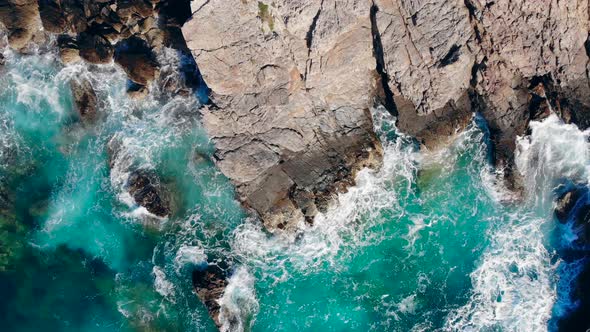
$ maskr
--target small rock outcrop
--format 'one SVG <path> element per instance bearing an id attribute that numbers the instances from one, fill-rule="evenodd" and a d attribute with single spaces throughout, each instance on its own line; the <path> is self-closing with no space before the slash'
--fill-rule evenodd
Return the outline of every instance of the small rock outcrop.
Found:
<path id="1" fill-rule="evenodd" d="M 10 46 L 17 51 L 27 51 L 26 46 L 40 38 L 46 39 L 47 34 L 58 34 L 57 42 L 62 62 L 66 64 L 82 60 L 94 64 L 108 64 L 114 61 L 126 72 L 133 83 L 143 87 L 139 89 L 130 89 L 129 93 L 135 98 L 140 98 L 148 88 L 149 83 L 157 79 L 160 70 L 159 57 L 172 58 L 165 48 L 171 48 L 177 51 L 176 57 L 184 59 L 172 61 L 181 62 L 176 69 L 175 92 L 182 91 L 185 95 L 201 88 L 202 82 L 196 66 L 186 66 L 184 58 L 191 57 L 180 29 L 182 25 L 190 15 L 189 0 L 150 1 L 146 0 L 102 0 L 98 1 L 86 0 L 7 0 L 0 3 L 0 29 L 6 30 Z M 171 79 L 156 82 L 163 85 L 161 91 L 169 91 Z M 167 79 L 171 76 L 168 69 Z M 188 69 L 194 71 L 189 74 Z"/>
<path id="2" fill-rule="evenodd" d="M 148 45 L 146 41 L 136 37 L 131 37 L 117 43 L 115 47 L 114 60 L 118 64 L 125 70 L 130 80 L 137 84 L 145 86 L 150 82 L 154 80 L 158 71 L 159 67 L 156 57 Z"/>
<path id="3" fill-rule="evenodd" d="M 381 147 L 373 132 L 370 111 L 379 92 L 369 14 L 370 3 L 364 0 L 352 1 L 288 1 L 261 2 L 233 0 L 231 5 L 221 0 L 211 0 L 195 6 L 192 19 L 183 26 L 184 36 L 212 93 L 212 105 L 202 111 L 204 125 L 217 148 L 215 158 L 220 170 L 236 184 L 239 198 L 260 215 L 268 230 L 294 229 L 301 220 L 311 221 L 318 211 L 325 208 L 333 195 L 352 184 L 355 171 L 364 166 L 376 165 L 380 162 Z"/>
<path id="4" fill-rule="evenodd" d="M 97 118 L 98 99 L 92 85 L 88 79 L 81 77 L 77 77 L 70 80 L 70 85 L 75 106 L 76 109 L 83 123 L 93 123 Z"/>
<path id="5" fill-rule="evenodd" d="M 218 301 L 222 296 L 228 283 L 227 279 L 227 275 L 224 269 L 217 265 L 209 264 L 202 268 L 194 270 L 192 274 L 192 281 L 194 289 L 197 295 L 209 311 L 209 314 L 219 329 L 221 325 L 219 317 L 221 307 Z"/>
<path id="6" fill-rule="evenodd" d="M 131 171 L 127 181 L 127 189 L 137 204 L 145 208 L 149 212 L 159 217 L 165 217 L 169 216 L 171 212 L 170 199 L 161 184 L 159 179 L 155 173 L 142 169 Z"/>

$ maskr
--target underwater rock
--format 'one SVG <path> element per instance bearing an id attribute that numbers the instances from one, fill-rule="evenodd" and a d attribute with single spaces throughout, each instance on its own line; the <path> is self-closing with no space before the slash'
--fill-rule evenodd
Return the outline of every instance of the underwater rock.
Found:
<path id="1" fill-rule="evenodd" d="M 4 55 L 0 53 L 0 67 L 4 66 L 5 64 L 5 60 Z"/>
<path id="2" fill-rule="evenodd" d="M 143 207 L 151 213 L 159 217 L 166 217 L 171 213 L 170 199 L 162 186 L 158 177 L 154 172 L 141 169 L 131 172 L 127 181 L 127 189 L 137 204 Z"/>
<path id="3" fill-rule="evenodd" d="M 97 96 L 89 80 L 82 77 L 75 77 L 70 82 L 70 86 L 72 91 L 72 95 L 76 109 L 81 119 L 85 123 L 91 123 L 95 121 L 97 117 L 97 109 L 98 103 Z"/>
<path id="4" fill-rule="evenodd" d="M 578 238 L 575 242 L 581 245 L 586 245 L 590 244 L 590 209 L 589 192 L 586 186 L 578 186 L 564 193 L 558 197 L 556 207 L 554 211 L 555 216 L 560 222 L 565 223 L 571 220 L 573 223 L 573 227 Z"/>
<path id="5" fill-rule="evenodd" d="M 115 62 L 122 67 L 127 74 L 130 80 L 140 85 L 144 86 L 155 79 L 159 66 L 154 54 L 145 41 L 135 36 L 124 40 L 116 44 L 114 58 Z"/>
<path id="6" fill-rule="evenodd" d="M 219 320 L 219 315 L 221 307 L 218 301 L 223 295 L 225 289 L 228 284 L 226 272 L 220 267 L 214 264 L 210 264 L 202 269 L 197 269 L 192 272 L 192 281 L 195 292 L 199 298 L 207 308 L 211 317 L 217 326 L 221 328 L 221 324 Z"/>
<path id="7" fill-rule="evenodd" d="M 149 93 L 149 92 L 148 88 L 142 85 L 131 82 L 128 87 L 127 92 L 127 93 L 131 98 L 136 99 L 142 99 L 146 97 Z"/>
<path id="8" fill-rule="evenodd" d="M 577 237 L 571 248 L 566 248 L 569 257 L 563 257 L 565 261 L 580 260 L 578 264 L 583 264 L 581 271 L 573 282 L 570 295 L 573 301 L 577 302 L 577 306 L 558 321 L 559 330 L 566 331 L 584 331 L 590 328 L 590 320 L 588 317 L 588 310 L 590 310 L 590 251 L 587 249 L 590 244 L 590 209 L 589 192 L 587 186 L 578 186 L 560 195 L 557 200 L 557 205 L 555 209 L 555 215 L 558 220 L 563 223 L 571 221 L 573 229 Z"/>
<path id="9" fill-rule="evenodd" d="M 578 201 L 584 194 L 585 190 L 579 188 L 575 188 L 564 193 L 558 197 L 556 207 L 554 211 L 555 216 L 559 221 L 563 223 L 567 222 L 569 217 Z"/>

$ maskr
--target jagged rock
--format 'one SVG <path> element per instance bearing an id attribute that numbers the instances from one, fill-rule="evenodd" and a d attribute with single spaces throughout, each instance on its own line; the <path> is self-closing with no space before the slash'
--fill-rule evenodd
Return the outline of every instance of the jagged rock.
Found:
<path id="1" fill-rule="evenodd" d="M 194 270 L 192 274 L 192 281 L 196 294 L 206 307 L 208 310 L 210 315 L 217 326 L 222 327 L 219 320 L 220 306 L 218 300 L 222 297 L 228 282 L 226 272 L 217 265 L 211 264 L 201 269 Z"/>
<path id="2" fill-rule="evenodd" d="M 53 33 L 61 33 L 65 31 L 67 27 L 67 22 L 64 13 L 63 9 L 61 7 L 60 1 L 54 0 L 38 0 L 39 8 L 39 12 L 43 27 L 46 30 Z"/>
<path id="3" fill-rule="evenodd" d="M 427 145 L 441 136 L 432 133 L 431 123 L 446 129 L 441 132 L 448 134 L 450 127 L 460 127 L 467 123 L 466 116 L 473 111 L 481 112 L 488 121 L 495 146 L 494 151 L 498 168 L 505 168 L 508 184 L 517 189 L 517 180 L 512 169 L 516 136 L 526 132 L 529 121 L 542 113 L 536 113 L 544 100 L 536 99 L 533 83 L 544 76 L 543 89 L 551 89 L 547 104 L 554 106 L 560 105 L 559 113 L 584 127 L 590 124 L 590 93 L 587 74 L 588 54 L 585 44 L 588 37 L 588 0 L 561 2 L 551 0 L 514 2 L 507 0 L 454 0 L 450 1 L 404 0 L 375 0 L 372 15 L 378 65 L 387 97 L 389 91 L 389 109 L 399 115 L 399 129 L 415 136 Z"/>
<path id="4" fill-rule="evenodd" d="M 145 41 L 137 37 L 132 37 L 122 41 L 117 44 L 114 58 L 116 63 L 122 67 L 132 81 L 140 85 L 144 86 L 155 79 L 156 74 L 158 70 L 158 63 L 154 54 Z"/>
<path id="5" fill-rule="evenodd" d="M 68 35 L 59 35 L 57 41 L 59 49 L 60 58 L 62 62 L 66 64 L 76 62 L 81 60 L 80 53 L 76 39 Z"/>
<path id="6" fill-rule="evenodd" d="M 214 106 L 203 109 L 203 123 L 216 147 L 216 161 L 222 172 L 236 184 L 239 197 L 244 205 L 257 211 L 268 229 L 293 228 L 303 219 L 311 220 L 316 212 L 324 208 L 329 197 L 352 182 L 356 170 L 366 165 L 379 164 L 381 147 L 373 132 L 369 110 L 378 91 L 369 15 L 370 5 L 368 1 L 314 1 L 232 2 L 231 7 L 221 0 L 213 0 L 202 4 L 183 28 L 183 33 L 207 84 L 211 89 Z"/>
<path id="7" fill-rule="evenodd" d="M 5 64 L 5 60 L 4 55 L 0 53 L 0 67 L 4 66 Z"/>
<path id="8" fill-rule="evenodd" d="M 143 19 L 153 15 L 153 8 L 152 4 L 146 1 L 142 0 L 123 0 L 121 1 L 117 1 L 117 8 L 116 13 L 121 19 L 123 23 L 129 26 L 137 24 L 137 22 Z"/>
<path id="9" fill-rule="evenodd" d="M 108 40 L 101 36 L 89 34 L 84 32 L 84 33 L 79 34 L 77 38 L 80 56 L 85 60 L 91 63 L 100 64 L 111 63 L 114 51 L 112 46 Z"/>
<path id="10" fill-rule="evenodd" d="M 166 217 L 171 213 L 170 203 L 170 199 L 162 186 L 159 179 L 155 173 L 147 170 L 140 169 L 131 172 L 127 181 L 127 189 L 137 204 L 145 208 L 151 213 L 159 217 Z"/>
<path id="11" fill-rule="evenodd" d="M 95 121 L 97 117 L 97 108 L 98 102 L 96 94 L 91 84 L 88 79 L 81 77 L 76 77 L 71 80 L 70 83 L 73 98 L 76 109 L 83 122 L 87 123 L 91 123 Z"/>
<path id="12" fill-rule="evenodd" d="M 35 36 L 41 34 L 41 23 L 39 15 L 39 8 L 36 0 L 4 0 L 0 2 L 0 21 L 8 31 L 8 40 L 10 47 L 16 50 L 23 50 Z"/>

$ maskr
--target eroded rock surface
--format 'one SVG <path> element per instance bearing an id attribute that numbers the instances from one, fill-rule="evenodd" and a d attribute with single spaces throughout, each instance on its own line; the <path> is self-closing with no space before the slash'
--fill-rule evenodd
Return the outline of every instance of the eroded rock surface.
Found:
<path id="1" fill-rule="evenodd" d="M 9 44 L 13 49 L 22 50 L 37 36 L 43 36 L 37 0 L 2 0 L 0 3 L 0 29 L 2 24 L 8 33 L 8 40 Z"/>
<path id="2" fill-rule="evenodd" d="M 170 205 L 170 200 L 157 175 L 153 172 L 141 169 L 139 169 L 130 173 L 127 182 L 127 189 L 137 204 L 145 208 L 151 213 L 159 217 L 165 217 L 169 216 L 171 210 Z"/>
<path id="3" fill-rule="evenodd" d="M 82 121 L 86 123 L 91 123 L 95 121 L 97 117 L 98 99 L 90 81 L 88 79 L 81 77 L 71 79 L 70 84 L 75 107 Z"/>
<path id="4" fill-rule="evenodd" d="M 210 264 L 202 268 L 194 270 L 192 274 L 192 281 L 194 289 L 200 299 L 208 310 L 210 315 L 217 326 L 218 327 L 222 327 L 219 318 L 221 307 L 218 301 L 222 296 L 228 283 L 227 278 L 226 271 L 218 265 Z"/>
<path id="5" fill-rule="evenodd" d="M 369 111 L 378 89 L 369 12 L 371 3 L 363 0 L 347 1 L 275 1 L 271 4 L 252 1 L 233 1 L 211 0 L 197 7 L 192 19 L 182 28 L 185 38 L 213 95 L 214 106 L 203 109 L 203 122 L 217 149 L 216 157 L 218 166 L 237 186 L 238 193 L 244 204 L 258 212 L 269 230 L 295 227 L 298 221 L 309 220 L 328 203 L 329 197 L 351 183 L 355 170 L 365 165 L 379 163 L 380 146 L 373 132 Z"/>

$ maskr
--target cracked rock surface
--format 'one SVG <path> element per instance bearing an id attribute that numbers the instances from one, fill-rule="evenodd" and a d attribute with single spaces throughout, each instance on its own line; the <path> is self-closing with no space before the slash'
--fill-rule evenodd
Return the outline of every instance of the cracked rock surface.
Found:
<path id="1" fill-rule="evenodd" d="M 518 2 L 506 0 L 395 0 L 242 1 L 200 0 L 191 2 L 193 17 L 183 26 L 183 33 L 205 79 L 214 94 L 214 104 L 203 111 L 205 125 L 217 148 L 217 162 L 223 173 L 237 184 L 239 197 L 262 216 L 269 229 L 283 227 L 304 216 L 310 218 L 326 205 L 326 195 L 349 183 L 355 168 L 369 160 L 378 160 L 379 148 L 373 134 L 367 110 L 376 98 L 397 116 L 399 129 L 417 138 L 426 148 L 436 148 L 470 122 L 474 111 L 486 117 L 491 130 L 496 165 L 503 170 L 508 188 L 519 190 L 519 177 L 512 168 L 516 136 L 525 134 L 529 121 L 545 117 L 552 109 L 567 122 L 573 122 L 584 128 L 590 126 L 590 95 L 588 55 L 588 1 L 527 0 Z"/>
<path id="2" fill-rule="evenodd" d="M 316 213 L 326 207 L 332 195 L 352 183 L 355 171 L 361 167 L 378 163 L 382 151 L 373 131 L 369 110 L 379 87 L 375 63 L 369 11 L 372 4 L 364 0 L 332 1 L 282 0 L 267 4 L 253 1 L 234 1 L 212 0 L 191 6 L 195 11 L 191 20 L 183 26 L 183 33 L 207 84 L 213 92 L 213 105 L 203 110 L 203 122 L 217 148 L 216 161 L 222 172 L 236 184 L 238 193 L 244 204 L 259 213 L 269 231 L 294 228 L 303 220 L 311 221 Z"/>

